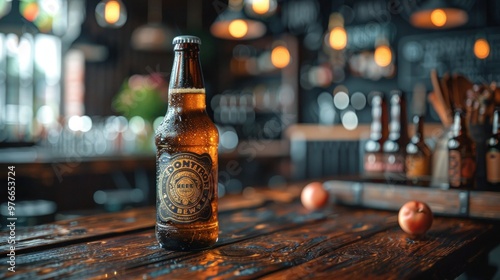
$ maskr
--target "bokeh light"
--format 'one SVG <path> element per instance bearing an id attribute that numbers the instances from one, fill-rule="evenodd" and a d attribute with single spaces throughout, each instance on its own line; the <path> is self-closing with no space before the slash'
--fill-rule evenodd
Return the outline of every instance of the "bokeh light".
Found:
<path id="1" fill-rule="evenodd" d="M 365 108 L 366 104 L 366 99 L 365 95 L 361 92 L 356 92 L 352 94 L 351 99 L 351 104 L 353 108 L 357 110 L 361 110 Z"/>
<path id="2" fill-rule="evenodd" d="M 483 38 L 480 38 L 475 41 L 473 50 L 476 57 L 480 59 L 484 59 L 488 57 L 490 52 L 490 48 L 489 44 L 487 40 Z"/>
<path id="3" fill-rule="evenodd" d="M 289 65 L 290 61 L 290 54 L 287 48 L 283 46 L 280 45 L 275 47 L 272 51 L 271 56 L 271 61 L 273 65 L 277 68 L 284 68 Z"/>
<path id="4" fill-rule="evenodd" d="M 248 24 L 243 20 L 239 19 L 231 22 L 228 27 L 229 34 L 235 38 L 241 38 L 245 36 L 247 34 L 248 30 Z"/>
<path id="5" fill-rule="evenodd" d="M 342 123 L 344 127 L 348 130 L 353 130 L 357 128 L 358 124 L 358 118 L 355 112 L 351 111 L 347 111 L 343 113 L 342 118 Z"/>
<path id="6" fill-rule="evenodd" d="M 120 15 L 120 4 L 116 1 L 112 1 L 114 0 L 107 2 L 105 5 L 104 13 L 104 17 L 107 23 L 111 24 L 115 24 L 119 19 Z"/>
<path id="7" fill-rule="evenodd" d="M 91 130 L 92 126 L 92 119 L 88 116 L 85 115 L 80 117 L 80 125 L 81 123 L 80 131 L 85 132 L 87 132 Z"/>
<path id="8" fill-rule="evenodd" d="M 349 97 L 347 93 L 343 91 L 340 91 L 336 92 L 333 98 L 334 106 L 340 110 L 342 110 L 347 108 L 349 104 Z"/>
<path id="9" fill-rule="evenodd" d="M 389 46 L 385 45 L 380 45 L 375 49 L 374 56 L 374 60 L 377 65 L 381 67 L 385 67 L 390 65 L 392 61 L 392 52 Z"/>
<path id="10" fill-rule="evenodd" d="M 272 0 L 253 0 L 251 4 L 252 6 L 252 10 L 257 14 L 262 15 L 267 13 L 270 9 L 270 1 Z"/>
<path id="11" fill-rule="evenodd" d="M 447 20 L 447 16 L 445 12 L 441 9 L 437 9 L 433 10 L 430 16 L 432 24 L 433 24 L 437 27 L 441 27 L 445 25 Z"/>
<path id="12" fill-rule="evenodd" d="M 345 48 L 347 44 L 347 35 L 346 30 L 342 27 L 335 27 L 330 31 L 329 36 L 329 41 L 328 39 L 329 44 L 333 49 L 337 50 L 341 50 Z"/>
<path id="13" fill-rule="evenodd" d="M 122 1 L 118 0 L 103 0 L 97 4 L 95 11 L 96 20 L 99 25 L 103 27 L 107 27 L 118 28 L 124 25 L 127 19 L 127 13 L 126 8 Z"/>
<path id="14" fill-rule="evenodd" d="M 139 116 L 135 116 L 130 119 L 129 124 L 130 130 L 135 134 L 139 134 L 143 132 L 145 128 L 145 122 L 143 118 Z"/>

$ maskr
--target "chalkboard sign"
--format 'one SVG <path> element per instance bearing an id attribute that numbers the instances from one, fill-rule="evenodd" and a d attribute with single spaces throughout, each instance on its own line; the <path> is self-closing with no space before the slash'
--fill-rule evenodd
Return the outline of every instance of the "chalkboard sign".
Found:
<path id="1" fill-rule="evenodd" d="M 440 77 L 446 72 L 450 73 L 461 73 L 474 83 L 489 83 L 492 81 L 500 81 L 500 42 L 500 28 L 490 28 L 486 29 L 418 35 L 405 37 L 400 40 L 398 48 L 398 82 L 400 88 L 407 91 L 411 91 L 416 82 L 424 82 L 429 90 L 432 88 L 430 82 L 430 70 L 436 68 Z M 490 48 L 490 54 L 484 59 L 479 59 L 474 54 L 474 43 L 478 38 L 483 38 L 488 41 Z"/>

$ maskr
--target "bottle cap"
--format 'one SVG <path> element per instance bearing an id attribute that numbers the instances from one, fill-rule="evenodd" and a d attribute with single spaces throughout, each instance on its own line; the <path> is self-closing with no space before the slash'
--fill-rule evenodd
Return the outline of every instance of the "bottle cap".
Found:
<path id="1" fill-rule="evenodd" d="M 173 45 L 178 44 L 188 43 L 192 43 L 196 44 L 201 45 L 201 41 L 199 37 L 188 35 L 181 35 L 183 36 L 178 36 L 174 38 L 172 43 Z"/>

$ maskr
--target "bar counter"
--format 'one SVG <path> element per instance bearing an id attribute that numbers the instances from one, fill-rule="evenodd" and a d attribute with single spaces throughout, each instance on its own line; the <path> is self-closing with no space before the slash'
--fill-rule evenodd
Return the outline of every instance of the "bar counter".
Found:
<path id="1" fill-rule="evenodd" d="M 435 279 L 454 278 L 465 272 L 472 273 L 480 271 L 483 277 L 491 277 L 494 272 L 485 259 L 492 248 L 500 243 L 500 226 L 497 222 L 464 218 L 436 216 L 431 228 L 423 238 L 415 239 L 402 231 L 397 222 L 397 212 L 337 205 L 332 203 L 318 211 L 307 211 L 298 200 L 303 184 L 296 183 L 273 189 L 247 188 L 242 195 L 230 195 L 219 199 L 219 219 L 220 225 L 219 240 L 212 249 L 189 252 L 175 252 L 161 249 L 156 241 L 154 229 L 156 211 L 154 207 L 132 209 L 120 212 L 83 217 L 32 227 L 15 229 L 15 272 L 8 271 L 10 246 L 7 242 L 10 231 L 1 232 L 0 249 L 0 278 L 23 279 L 149 279 L 153 278 L 170 279 L 313 279 Z"/>

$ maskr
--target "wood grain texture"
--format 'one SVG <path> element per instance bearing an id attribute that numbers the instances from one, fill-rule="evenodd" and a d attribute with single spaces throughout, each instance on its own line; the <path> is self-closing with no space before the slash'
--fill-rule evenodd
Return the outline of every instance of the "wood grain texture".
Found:
<path id="1" fill-rule="evenodd" d="M 394 219 L 387 219 L 394 214 L 387 212 L 385 214 L 363 211 L 340 210 L 324 220 L 319 220 L 299 226 L 269 233 L 219 247 L 213 250 L 196 253 L 184 258 L 173 259 L 147 266 L 138 267 L 123 274 L 127 277 L 136 278 L 171 277 L 175 279 L 205 278 L 236 279 L 254 279 L 282 269 L 287 269 L 314 259 L 319 258 L 334 248 L 338 248 L 378 232 L 394 226 Z M 296 209 L 302 208 L 296 203 Z M 213 269 L 206 269 L 213 266 Z"/>
<path id="2" fill-rule="evenodd" d="M 28 228 L 20 228 L 16 229 L 16 251 L 19 253 L 26 251 L 32 251 L 49 247 L 56 244 L 65 245 L 85 241 L 90 241 L 134 231 L 140 231 L 154 228 L 156 220 L 156 211 L 155 207 L 143 207 L 129 210 L 117 213 L 108 213 L 95 216 L 82 217 Z M 244 208 L 249 209 L 263 205 L 268 201 L 290 201 L 297 196 L 299 189 L 299 185 L 291 185 L 286 194 L 279 190 L 270 190 L 236 198 L 229 196 L 219 200 L 219 212 L 225 212 L 232 211 Z M 10 247 L 7 243 L 7 239 L 0 239 L 0 256 L 8 253 Z M 1 236 L 8 236 L 8 232 L 0 232 Z M 278 191 L 281 195 L 274 194 Z"/>
<path id="3" fill-rule="evenodd" d="M 478 191 L 454 189 L 444 189 L 433 187 L 426 187 L 378 183 L 336 180 L 329 180 L 324 182 L 324 186 L 328 191 L 332 197 L 332 203 L 337 203 L 354 206 L 360 206 L 377 209 L 390 210 L 398 210 L 406 202 L 410 200 L 420 200 L 426 202 L 435 214 L 441 215 L 487 219 L 500 220 L 500 207 L 498 201 L 500 201 L 500 193 L 489 191 Z"/>
<path id="4" fill-rule="evenodd" d="M 470 253 L 471 248 L 481 248 L 492 245 L 495 238 L 490 226 L 468 220 L 453 220 L 437 217 L 431 229 L 423 239 L 419 240 L 412 239 L 397 227 L 393 227 L 334 250 L 321 257 L 300 265 L 268 275 L 265 279 L 356 279 L 450 279 L 459 275 L 472 257 Z"/>
<path id="5" fill-rule="evenodd" d="M 117 270 L 121 275 L 123 271 L 138 266 L 164 261 L 170 262 L 172 258 L 186 256 L 190 253 L 167 251 L 159 247 L 155 237 L 154 231 L 152 228 L 142 232 L 133 232 L 119 236 L 90 241 L 81 240 L 77 243 L 62 247 L 57 247 L 37 252 L 21 254 L 17 261 L 22 264 L 16 272 L 16 277 L 32 279 L 65 278 L 79 279 L 93 277 L 105 278 L 105 275 L 114 275 Z M 220 214 L 220 226 L 219 239 L 216 246 L 234 243 L 239 241 L 301 225 L 305 225 L 313 221 L 323 220 L 333 212 L 309 212 L 295 204 L 280 204 L 276 203 L 269 206 L 264 206 L 254 209 L 247 209 L 232 212 L 228 211 Z M 8 269 L 2 269 L 0 273 L 0 279 L 4 276 Z M 2 257 L 0 264 L 5 264 L 7 259 Z"/>
<path id="6" fill-rule="evenodd" d="M 39 247 L 43 248 L 55 244 L 69 244 L 73 242 L 81 242 L 85 240 L 91 240 L 100 237 L 107 237 L 131 231 L 135 231 L 147 228 L 153 228 L 155 221 L 155 207 L 145 207 L 126 211 L 118 213 L 108 213 L 95 216 L 82 217 L 77 219 L 60 221 L 55 223 L 26 228 L 18 228 L 16 231 L 16 250 L 19 254 L 24 251 L 31 251 L 35 250 Z M 0 245 L 0 256 L 7 253 L 9 247 L 6 239 L 2 239 Z M 2 232 L 4 237 L 7 232 Z"/>
<path id="7" fill-rule="evenodd" d="M 470 191 L 470 208 L 469 212 L 472 217 L 489 218 L 496 219 L 500 219 L 500 192 L 492 192 L 474 191 Z"/>
<path id="8" fill-rule="evenodd" d="M 154 207 L 77 219 L 44 226 L 46 230 L 36 234 L 36 227 L 29 228 L 17 245 L 24 249 L 16 252 L 16 270 L 14 274 L 7 271 L 7 258 L 5 254 L 0 255 L 0 279 L 251 279 L 259 278 L 270 279 L 409 279 L 453 278 L 460 274 L 477 256 L 485 253 L 500 242 L 500 225 L 471 219 L 436 217 L 433 225 L 424 238 L 415 239 L 403 232 L 397 223 L 397 212 L 332 205 L 317 211 L 307 211 L 297 199 L 303 183 L 273 190 L 250 190 L 244 195 L 226 197 L 220 200 L 220 226 L 219 239 L 215 246 L 207 250 L 187 252 L 176 252 L 161 249 L 156 240 L 154 229 Z M 67 230 L 83 229 L 80 233 L 68 237 L 63 234 L 57 234 L 61 228 Z M 347 184 L 342 190 L 349 191 Z M 28 232 L 36 237 L 30 238 Z M 356 195 L 345 198 L 360 197 Z"/>

